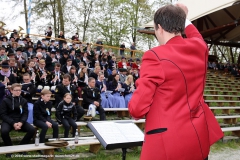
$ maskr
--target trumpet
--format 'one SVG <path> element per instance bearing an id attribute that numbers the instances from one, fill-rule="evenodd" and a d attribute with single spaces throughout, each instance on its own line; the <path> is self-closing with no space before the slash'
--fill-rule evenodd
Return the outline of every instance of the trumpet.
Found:
<path id="1" fill-rule="evenodd" d="M 55 86 L 58 79 L 58 75 L 55 75 L 55 78 L 52 80 L 54 80 L 53 83 L 54 81 L 54 86 Z"/>

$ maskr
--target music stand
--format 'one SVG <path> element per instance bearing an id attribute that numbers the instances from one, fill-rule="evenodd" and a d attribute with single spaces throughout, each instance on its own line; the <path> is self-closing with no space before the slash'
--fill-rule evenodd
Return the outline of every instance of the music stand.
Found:
<path id="1" fill-rule="evenodd" d="M 108 150 L 109 149 L 123 148 L 122 149 L 122 159 L 125 160 L 126 158 L 126 149 L 130 147 L 141 146 L 142 146 L 142 144 L 144 139 L 144 135 L 142 131 L 132 121 L 118 122 L 110 121 L 108 122 L 105 121 L 101 122 L 88 122 L 88 126 L 99 141 L 104 148 Z"/>

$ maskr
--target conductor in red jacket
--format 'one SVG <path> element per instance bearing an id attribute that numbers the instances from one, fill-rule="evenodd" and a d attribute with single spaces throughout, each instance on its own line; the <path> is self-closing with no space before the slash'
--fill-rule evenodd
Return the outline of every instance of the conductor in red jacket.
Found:
<path id="1" fill-rule="evenodd" d="M 198 30 L 186 18 L 188 11 L 187 7 L 182 4 L 168 5 L 161 8 L 154 14 L 154 22 L 155 34 L 159 42 L 158 46 L 146 52 L 143 57 L 140 73 L 140 78 L 136 81 L 137 88 L 134 93 L 128 107 L 132 116 L 137 119 L 146 116 L 145 132 L 145 136 L 141 154 L 141 160 L 203 160 L 207 159 L 211 145 L 218 140 L 223 137 L 223 133 L 210 109 L 204 101 L 203 96 L 206 75 L 208 56 L 208 48 Z M 185 30 L 187 38 L 184 39 L 180 34 Z"/>

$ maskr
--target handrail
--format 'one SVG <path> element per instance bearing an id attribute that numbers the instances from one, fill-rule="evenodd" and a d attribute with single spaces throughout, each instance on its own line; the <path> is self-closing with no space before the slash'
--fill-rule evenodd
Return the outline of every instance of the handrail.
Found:
<path id="1" fill-rule="evenodd" d="M 49 37 L 44 35 L 38 34 L 29 34 L 22 32 L 18 33 L 19 34 L 23 35 L 23 34 L 31 36 L 41 37 L 48 38 L 56 40 L 63 40 L 67 42 L 75 43 L 79 43 L 81 42 L 83 44 L 87 44 L 87 42 L 77 41 L 69 39 L 58 38 L 56 37 Z M 113 46 L 105 45 L 101 45 L 94 43 L 93 44 L 89 43 L 91 45 L 96 46 L 100 46 L 104 48 L 109 48 L 119 50 L 123 50 L 122 48 Z M 129 52 L 133 52 L 133 57 L 137 56 L 136 55 L 136 53 L 140 53 L 141 57 L 142 56 L 144 52 L 140 50 L 132 50 L 127 48 L 125 49 L 124 50 L 124 51 Z M 4 29 L 4 30 L 10 32 L 8 33 L 12 32 L 12 30 L 8 30 Z M 139 55 L 138 57 L 140 57 Z"/>

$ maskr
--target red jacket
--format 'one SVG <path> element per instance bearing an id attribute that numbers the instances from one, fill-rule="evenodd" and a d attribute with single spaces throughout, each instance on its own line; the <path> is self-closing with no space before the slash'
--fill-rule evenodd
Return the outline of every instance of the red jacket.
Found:
<path id="1" fill-rule="evenodd" d="M 191 24 L 184 30 L 188 38 L 184 39 L 179 35 L 171 39 L 164 45 L 156 47 L 146 52 L 143 57 L 140 73 L 140 77 L 136 83 L 136 89 L 129 103 L 129 111 L 133 117 L 138 118 L 146 117 L 145 132 L 145 136 L 141 154 L 141 160 L 203 160 L 208 156 L 211 145 L 218 140 L 223 137 L 223 133 L 217 121 L 207 105 L 204 101 L 203 96 L 206 75 L 208 55 L 208 49 L 202 37 L 195 27 Z"/>

